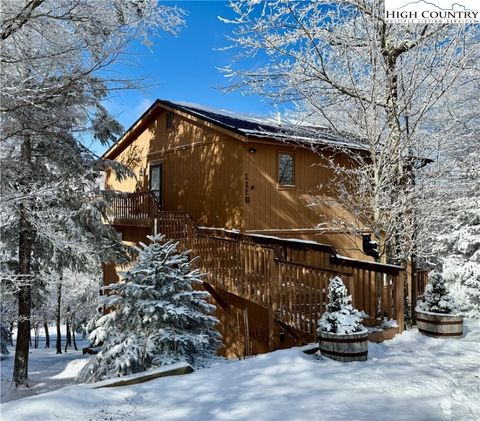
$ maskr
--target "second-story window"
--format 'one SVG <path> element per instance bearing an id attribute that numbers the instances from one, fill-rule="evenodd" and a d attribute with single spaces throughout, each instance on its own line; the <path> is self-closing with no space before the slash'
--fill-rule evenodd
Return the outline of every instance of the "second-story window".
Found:
<path id="1" fill-rule="evenodd" d="M 282 152 L 278 154 L 278 184 L 281 186 L 295 186 L 294 167 L 294 155 L 292 154 Z"/>
<path id="2" fill-rule="evenodd" d="M 166 128 L 169 129 L 173 128 L 174 124 L 174 113 L 172 112 L 167 112 L 166 115 Z"/>

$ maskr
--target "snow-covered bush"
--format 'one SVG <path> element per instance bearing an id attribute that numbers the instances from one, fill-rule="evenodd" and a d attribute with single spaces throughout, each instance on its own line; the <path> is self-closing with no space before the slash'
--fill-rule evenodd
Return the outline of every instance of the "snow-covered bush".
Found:
<path id="1" fill-rule="evenodd" d="M 9 353 L 7 346 L 8 345 L 13 345 L 11 332 L 8 326 L 5 322 L 0 322 L 0 353 L 4 355 L 8 355 Z"/>
<path id="2" fill-rule="evenodd" d="M 460 311 L 468 317 L 480 317 L 480 201 L 476 199 L 466 199 L 457 204 L 463 208 L 458 213 L 453 226 L 443 235 L 438 238 L 436 250 L 440 258 L 439 270 Z"/>
<path id="3" fill-rule="evenodd" d="M 101 346 L 101 350 L 79 374 L 79 380 L 90 382 L 140 372 L 147 369 L 183 361 L 197 367 L 202 365 L 209 359 L 215 356 L 216 351 L 221 345 L 220 335 L 215 329 L 218 320 L 211 315 L 216 307 L 206 302 L 207 292 L 194 289 L 193 285 L 201 283 L 202 272 L 191 269 L 191 262 L 187 252 L 178 252 L 176 248 L 177 244 L 171 241 L 165 242 L 164 236 L 157 235 L 148 237 L 151 241 L 150 245 L 141 244 L 138 263 L 125 273 L 124 279 L 118 284 L 109 285 L 110 291 L 103 303 L 112 310 L 97 321 L 95 330 L 91 333 L 90 338 L 94 345 Z"/>
<path id="4" fill-rule="evenodd" d="M 436 271 L 434 271 L 429 274 L 429 281 L 425 288 L 424 296 L 422 300 L 418 303 L 417 308 L 418 310 L 436 313 L 449 314 L 456 311 L 456 307 L 453 299 L 450 295 L 446 287 L 445 282 L 441 274 Z"/>
<path id="5" fill-rule="evenodd" d="M 337 276 L 330 280 L 328 291 L 328 303 L 326 306 L 327 311 L 322 316 L 319 323 L 318 333 L 323 332 L 342 334 L 349 334 L 361 331 L 365 328 L 361 325 L 362 318 L 360 312 L 352 306 L 352 296 L 347 294 L 347 290 L 341 278 Z"/>

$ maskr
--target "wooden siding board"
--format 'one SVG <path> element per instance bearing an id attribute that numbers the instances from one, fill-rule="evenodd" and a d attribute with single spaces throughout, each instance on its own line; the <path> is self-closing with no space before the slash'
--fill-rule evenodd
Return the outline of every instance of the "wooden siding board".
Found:
<path id="1" fill-rule="evenodd" d="M 317 233 L 308 234 L 304 232 L 301 234 L 295 231 L 303 229 L 312 230 L 323 220 L 323 214 L 332 214 L 336 212 L 334 208 L 330 209 L 323 209 L 307 207 L 307 202 L 312 198 L 312 194 L 322 193 L 327 194 L 325 188 L 318 190 L 320 184 L 325 185 L 332 173 L 323 164 L 325 157 L 303 148 L 290 145 L 257 143 L 251 142 L 244 147 L 245 161 L 244 170 L 248 177 L 249 186 L 255 186 L 255 190 L 249 190 L 250 202 L 244 204 L 245 229 L 268 235 L 278 235 L 282 237 L 312 239 L 322 242 L 328 242 L 336 246 L 341 253 L 356 258 L 367 258 L 358 247 L 359 243 L 355 243 L 343 235 L 330 233 L 326 236 L 319 237 Z M 283 187 L 277 185 L 277 177 L 278 153 L 282 151 L 292 153 L 295 157 L 295 187 Z M 256 152 L 249 152 L 249 148 L 254 148 Z"/>
<path id="2" fill-rule="evenodd" d="M 164 162 L 164 207 L 169 210 L 189 212 L 199 224 L 243 229 L 242 178 L 242 144 L 222 133 L 180 116 L 176 114 L 174 129 L 165 130 L 165 113 L 161 112 L 145 128 L 130 145 L 117 156 L 116 160 L 125 163 L 138 176 L 120 182 L 116 181 L 113 175 L 108 173 L 106 183 L 107 188 L 121 191 L 132 192 L 138 187 L 142 190 L 148 190 L 148 163 Z"/>
<path id="3" fill-rule="evenodd" d="M 109 174 L 107 182 L 108 187 L 123 191 L 134 191 L 138 183 L 143 190 L 148 190 L 148 162 L 164 161 L 164 205 L 167 210 L 184 211 L 190 214 L 197 223 L 202 225 L 253 230 L 285 229 L 283 237 L 308 238 L 333 244 L 342 253 L 352 257 L 365 258 L 362 254 L 348 248 L 354 248 L 343 235 L 333 235 L 310 237 L 306 234 L 301 235 L 290 229 L 314 228 L 321 220 L 320 211 L 305 207 L 307 199 L 329 175 L 328 171 L 319 164 L 324 158 L 306 149 L 290 145 L 244 142 L 212 127 L 208 127 L 200 121 L 181 114 L 176 114 L 174 128 L 167 130 L 165 126 L 165 112 L 160 112 L 125 150 L 118 155 L 117 159 L 126 161 L 136 154 L 140 160 L 131 168 L 139 175 L 142 169 L 144 176 L 118 183 Z M 291 151 L 295 156 L 295 188 L 277 188 L 277 155 L 280 150 Z M 245 202 L 245 174 L 248 174 L 250 204 Z M 255 153 L 248 152 L 251 147 L 256 149 Z"/>

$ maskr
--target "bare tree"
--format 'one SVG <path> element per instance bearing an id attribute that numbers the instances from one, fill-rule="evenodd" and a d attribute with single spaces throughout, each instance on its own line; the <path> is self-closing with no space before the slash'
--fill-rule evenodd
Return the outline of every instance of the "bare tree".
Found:
<path id="1" fill-rule="evenodd" d="M 468 94 L 479 76 L 478 25 L 409 24 L 390 24 L 383 19 L 383 0 L 330 0 L 310 2 L 282 0 L 273 2 L 229 2 L 237 18 L 224 21 L 235 26 L 229 47 L 240 51 L 238 60 L 222 70 L 231 80 L 229 90 L 239 89 L 245 92 L 260 94 L 276 104 L 294 105 L 293 115 L 303 130 L 308 130 L 308 126 L 324 126 L 359 145 L 355 152 L 341 147 L 337 153 L 349 155 L 349 163 L 342 166 L 333 158 L 328 165 L 335 175 L 327 182 L 331 195 L 317 197 L 312 205 L 335 205 L 345 210 L 344 216 L 327 222 L 348 233 L 373 232 L 380 245 L 380 254 L 392 262 L 403 263 L 418 253 L 415 237 L 418 229 L 417 207 L 419 194 L 418 171 L 426 162 L 425 145 L 451 141 L 446 134 L 454 132 L 467 119 L 458 112 L 453 120 L 445 111 L 452 92 Z M 320 150 L 321 138 L 311 147 Z M 252 56 L 261 65 L 252 68 Z"/>

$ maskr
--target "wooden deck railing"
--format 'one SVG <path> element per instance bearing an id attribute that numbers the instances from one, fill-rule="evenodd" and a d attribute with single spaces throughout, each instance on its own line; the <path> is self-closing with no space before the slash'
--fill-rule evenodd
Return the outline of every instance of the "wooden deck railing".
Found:
<path id="1" fill-rule="evenodd" d="M 118 225 L 153 226 L 154 218 L 159 218 L 160 212 L 160 207 L 154 192 L 121 193 L 117 192 L 109 193 L 111 197 L 110 205 L 107 211 L 107 219 L 109 224 Z"/>
<path id="2" fill-rule="evenodd" d="M 429 269 L 417 269 L 415 273 L 416 288 L 417 294 L 417 299 L 422 296 L 424 295 L 426 285 L 427 285 L 428 281 L 428 277 Z"/>
<path id="3" fill-rule="evenodd" d="M 329 279 L 336 274 L 341 276 L 352 296 L 354 306 L 372 318 L 396 320 L 401 332 L 403 328 L 403 282 L 400 267 L 352 259 L 337 255 L 336 251 L 332 246 L 311 242 L 256 235 L 247 235 L 239 232 L 196 227 L 187 213 L 162 211 L 153 192 L 116 194 L 108 211 L 109 224 L 117 225 L 140 225 L 152 227 L 155 232 L 162 233 L 169 239 L 178 240 L 182 249 L 192 250 L 192 254 L 200 257 L 196 264 L 206 275 L 205 281 L 268 309 L 276 320 L 310 335 L 315 335 L 317 323 L 325 309 Z"/>
<path id="4" fill-rule="evenodd" d="M 329 279 L 336 274 L 341 276 L 352 296 L 354 306 L 368 314 L 372 318 L 396 320 L 400 330 L 403 331 L 403 283 L 401 277 L 401 268 L 396 266 L 357 260 L 339 256 L 333 247 L 317 243 L 243 234 L 237 232 L 199 228 L 195 226 L 186 213 L 160 211 L 156 224 L 157 232 L 165 234 L 168 239 L 180 240 L 180 248 L 192 250 L 193 254 L 200 257 L 197 264 L 199 269 L 206 273 L 206 282 L 253 302 L 270 309 L 276 319 L 303 332 L 314 335 L 318 320 L 325 309 Z"/>

